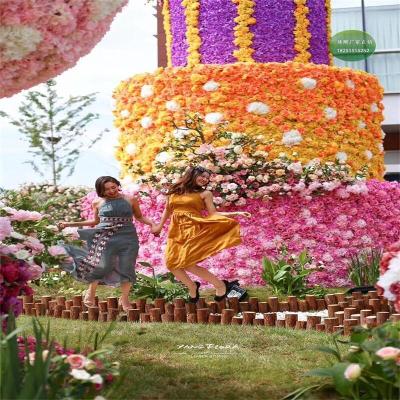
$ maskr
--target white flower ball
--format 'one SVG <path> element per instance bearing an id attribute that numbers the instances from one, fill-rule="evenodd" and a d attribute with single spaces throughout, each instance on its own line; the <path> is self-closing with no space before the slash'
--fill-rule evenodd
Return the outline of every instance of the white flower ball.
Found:
<path id="1" fill-rule="evenodd" d="M 159 152 L 155 158 L 156 161 L 160 163 L 164 163 L 168 162 L 172 158 L 170 154 L 167 152 L 161 152 L 160 154 Z"/>
<path id="2" fill-rule="evenodd" d="M 337 116 L 337 112 L 334 108 L 328 107 L 327 106 L 324 110 L 325 117 L 330 120 L 331 119 L 335 119 Z"/>
<path id="3" fill-rule="evenodd" d="M 289 146 L 298 145 L 303 139 L 299 131 L 297 130 L 291 130 L 284 133 L 282 139 L 282 144 Z"/>
<path id="4" fill-rule="evenodd" d="M 314 89 L 317 85 L 317 81 L 316 80 L 312 78 L 305 77 L 300 79 L 300 82 L 305 89 L 310 90 Z"/>
<path id="5" fill-rule="evenodd" d="M 364 153 L 365 157 L 369 160 L 371 160 L 373 156 L 373 153 L 369 150 L 365 150 Z"/>
<path id="6" fill-rule="evenodd" d="M 347 161 L 348 157 L 346 152 L 338 152 L 336 155 L 336 159 L 340 162 L 345 163 Z"/>
<path id="7" fill-rule="evenodd" d="M 222 122 L 223 120 L 223 114 L 218 112 L 213 112 L 215 113 L 210 113 L 206 114 L 205 119 L 206 122 L 210 124 L 218 124 Z"/>
<path id="8" fill-rule="evenodd" d="M 173 112 L 176 112 L 180 110 L 180 105 L 174 100 L 170 100 L 165 103 L 166 109 Z"/>
<path id="9" fill-rule="evenodd" d="M 220 86 L 221 85 L 213 80 L 211 80 L 207 82 L 203 85 L 203 89 L 206 91 L 210 91 L 209 92 L 218 90 L 218 89 Z"/>
<path id="10" fill-rule="evenodd" d="M 130 114 L 131 113 L 127 110 L 123 110 L 120 112 L 120 116 L 123 118 L 127 118 Z"/>
<path id="11" fill-rule="evenodd" d="M 141 89 L 141 96 L 142 98 L 146 98 L 151 97 L 154 93 L 153 86 L 151 85 L 143 85 Z"/>
<path id="12" fill-rule="evenodd" d="M 125 153 L 126 153 L 131 156 L 134 156 L 136 154 L 137 148 L 136 144 L 132 143 L 129 143 L 125 148 Z"/>
<path id="13" fill-rule="evenodd" d="M 352 80 L 348 79 L 345 82 L 345 84 L 348 88 L 355 89 L 355 84 Z"/>
<path id="14" fill-rule="evenodd" d="M 153 121 L 151 117 L 147 116 L 148 117 L 143 117 L 140 122 L 141 126 L 146 129 L 150 128 L 153 124 Z"/>
<path id="15" fill-rule="evenodd" d="M 247 105 L 247 111 L 254 114 L 259 115 L 263 115 L 267 114 L 270 110 L 269 106 L 266 104 L 262 102 L 252 102 Z"/>

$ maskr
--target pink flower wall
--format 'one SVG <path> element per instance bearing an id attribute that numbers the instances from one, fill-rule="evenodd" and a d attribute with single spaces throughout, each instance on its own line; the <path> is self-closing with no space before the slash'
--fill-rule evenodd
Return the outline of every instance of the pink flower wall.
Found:
<path id="1" fill-rule="evenodd" d="M 276 246 L 283 242 L 287 244 L 291 252 L 298 253 L 306 247 L 316 262 L 324 264 L 323 270 L 311 275 L 310 283 L 333 287 L 349 285 L 347 275 L 348 261 L 351 255 L 364 248 L 384 248 L 400 238 L 400 184 L 396 182 L 383 182 L 372 180 L 367 182 L 368 191 L 358 194 L 354 194 L 338 189 L 325 195 L 308 198 L 297 196 L 283 196 L 267 202 L 258 199 L 250 200 L 240 210 L 252 212 L 252 219 L 240 219 L 243 242 L 240 246 L 226 250 L 207 260 L 201 264 L 222 278 L 229 279 L 238 278 L 242 284 L 251 285 L 263 284 L 261 277 L 261 260 L 264 255 L 272 256 L 276 255 Z M 156 272 L 166 272 L 163 259 L 167 230 L 163 231 L 160 237 L 154 237 L 147 226 L 136 223 L 141 247 L 139 253 L 138 261 L 148 261 L 156 268 Z M 140 202 L 143 213 L 158 222 L 165 202 L 164 196 L 154 191 L 149 191 L 148 196 L 140 195 Z M 90 193 L 82 203 L 82 217 L 89 217 L 91 212 L 91 202 L 96 194 Z M 138 271 L 149 273 L 144 267 L 137 266 Z"/>

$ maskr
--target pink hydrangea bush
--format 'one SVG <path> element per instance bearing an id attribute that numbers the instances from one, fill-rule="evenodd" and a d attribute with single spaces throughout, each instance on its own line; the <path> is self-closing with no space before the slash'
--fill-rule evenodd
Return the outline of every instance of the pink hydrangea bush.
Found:
<path id="1" fill-rule="evenodd" d="M 400 234 L 400 184 L 396 182 L 382 182 L 370 179 L 365 185 L 365 189 L 358 193 L 344 192 L 342 187 L 323 195 L 309 198 L 300 195 L 282 196 L 266 201 L 259 199 L 248 199 L 247 204 L 239 209 L 252 213 L 252 219 L 240 219 L 243 243 L 239 246 L 226 250 L 203 262 L 203 265 L 223 279 L 239 278 L 242 284 L 253 285 L 264 284 L 261 278 L 261 260 L 264 255 L 274 257 L 280 244 L 286 243 L 291 253 L 298 253 L 306 248 L 315 262 L 324 265 L 323 270 L 314 273 L 310 276 L 309 283 L 330 287 L 350 285 L 348 278 L 348 262 L 350 257 L 362 249 L 375 248 L 384 248 L 397 240 Z M 163 256 L 166 241 L 167 229 L 163 230 L 159 238 L 151 234 L 148 226 L 138 223 L 137 227 L 140 244 L 138 261 L 149 261 L 155 268 L 157 273 L 166 272 Z M 141 189 L 140 194 L 138 186 L 134 185 L 127 191 L 138 196 L 143 214 L 159 222 L 166 198 L 154 189 Z M 82 202 L 82 218 L 88 218 L 92 216 L 91 204 L 96 195 L 92 192 Z M 146 273 L 150 272 L 138 265 L 137 270 Z"/>
<path id="2" fill-rule="evenodd" d="M 387 249 L 383 255 L 380 266 L 380 276 L 376 286 L 377 286 L 378 292 L 394 303 L 395 308 L 397 312 L 400 312 L 400 241 L 398 241 L 387 248 Z"/>
<path id="3" fill-rule="evenodd" d="M 90 52 L 94 46 L 98 43 L 108 30 L 115 16 L 127 2 L 127 0 L 76 0 L 72 1 L 56 0 L 1 0 L 0 5 L 0 98 L 7 97 L 52 78 L 75 65 L 80 58 Z"/>

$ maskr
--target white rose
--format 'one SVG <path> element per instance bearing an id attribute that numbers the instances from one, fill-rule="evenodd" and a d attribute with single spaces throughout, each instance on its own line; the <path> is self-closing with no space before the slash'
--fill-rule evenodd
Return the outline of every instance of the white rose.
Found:
<path id="1" fill-rule="evenodd" d="M 132 143 L 130 143 L 125 147 L 125 151 L 128 155 L 133 156 L 136 154 L 137 148 L 136 144 Z"/>
<path id="2" fill-rule="evenodd" d="M 151 117 L 147 116 L 145 117 L 143 117 L 140 122 L 141 126 L 146 129 L 150 128 L 153 124 L 153 121 Z"/>
<path id="3" fill-rule="evenodd" d="M 372 103 L 370 106 L 371 113 L 372 112 L 379 112 L 379 108 L 377 104 L 378 103 Z"/>
<path id="4" fill-rule="evenodd" d="M 83 369 L 72 369 L 70 373 L 71 377 L 72 375 L 74 379 L 86 381 L 91 379 L 91 375 L 86 371 Z"/>
<path id="5" fill-rule="evenodd" d="M 358 128 L 361 129 L 365 129 L 366 127 L 366 123 L 363 121 L 359 121 L 358 124 Z"/>
<path id="6" fill-rule="evenodd" d="M 365 150 L 364 152 L 365 156 L 368 160 L 372 159 L 373 155 L 373 153 L 369 150 Z"/>
<path id="7" fill-rule="evenodd" d="M 284 132 L 282 139 L 282 144 L 286 145 L 287 146 L 291 146 L 299 144 L 303 139 L 299 131 L 297 130 L 289 130 L 291 131 Z"/>
<path id="8" fill-rule="evenodd" d="M 23 250 L 19 250 L 14 254 L 16 258 L 23 260 L 27 260 L 25 259 L 29 258 L 30 254 L 27 250 L 21 249 Z"/>
<path id="9" fill-rule="evenodd" d="M 324 110 L 325 117 L 330 120 L 331 119 L 335 119 L 337 116 L 337 112 L 334 108 L 328 107 L 327 106 Z"/>
<path id="10" fill-rule="evenodd" d="M 262 102 L 252 102 L 247 105 L 247 111 L 254 114 L 259 115 L 263 115 L 267 114 L 270 110 L 269 106 L 266 104 Z"/>
<path id="11" fill-rule="evenodd" d="M 213 112 L 215 113 L 210 113 L 206 114 L 205 119 L 206 122 L 210 124 L 218 124 L 222 122 L 223 120 L 223 114 L 218 112 Z"/>
<path id="12" fill-rule="evenodd" d="M 170 111 L 175 112 L 180 110 L 180 105 L 174 100 L 170 100 L 165 103 L 166 109 Z"/>
<path id="13" fill-rule="evenodd" d="M 175 138 L 179 140 L 184 138 L 188 133 L 188 131 L 186 129 L 182 128 L 178 128 L 173 131 L 173 135 Z"/>
<path id="14" fill-rule="evenodd" d="M 203 85 L 203 89 L 206 91 L 217 91 L 220 86 L 221 85 L 213 80 L 210 80 Z"/>
<path id="15" fill-rule="evenodd" d="M 345 162 L 347 161 L 348 157 L 346 152 L 338 152 L 336 155 L 336 159 L 340 162 L 346 163 Z"/>
<path id="16" fill-rule="evenodd" d="M 233 149 L 234 153 L 239 154 L 241 154 L 243 151 L 242 147 L 239 145 L 235 146 Z"/>
<path id="17" fill-rule="evenodd" d="M 172 158 L 170 154 L 167 152 L 161 152 L 160 154 L 159 152 L 155 158 L 156 161 L 160 163 L 164 163 L 168 162 Z"/>
<path id="18" fill-rule="evenodd" d="M 315 79 L 311 78 L 303 77 L 305 78 L 301 78 L 300 81 L 304 88 L 308 90 L 312 90 L 313 89 L 317 86 L 317 82 Z"/>
<path id="19" fill-rule="evenodd" d="M 120 113 L 120 116 L 123 118 L 127 118 L 130 114 L 130 112 L 129 111 L 125 109 L 126 110 L 122 110 Z"/>
<path id="20" fill-rule="evenodd" d="M 142 98 L 146 98 L 151 97 L 154 93 L 153 86 L 151 85 L 143 85 L 141 89 L 141 96 Z"/>
<path id="21" fill-rule="evenodd" d="M 103 383 L 103 379 L 101 375 L 100 374 L 97 374 L 93 375 L 90 379 L 90 380 L 92 383 L 101 385 Z"/>
<path id="22" fill-rule="evenodd" d="M 352 80 L 348 79 L 345 82 L 345 83 L 348 88 L 355 89 L 355 84 Z"/>

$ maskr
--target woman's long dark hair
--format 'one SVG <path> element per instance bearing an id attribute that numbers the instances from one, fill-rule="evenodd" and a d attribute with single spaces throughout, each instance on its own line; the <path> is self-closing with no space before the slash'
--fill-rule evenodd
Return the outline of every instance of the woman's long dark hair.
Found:
<path id="1" fill-rule="evenodd" d="M 200 166 L 192 167 L 187 169 L 181 178 L 175 183 L 171 185 L 166 195 L 177 194 L 181 194 L 193 192 L 200 192 L 204 190 L 202 187 L 197 185 L 196 182 L 197 177 L 206 172 L 210 174 L 212 173 L 208 170 Z"/>
<path id="2" fill-rule="evenodd" d="M 115 178 L 110 176 L 102 176 L 96 179 L 95 186 L 96 192 L 99 197 L 103 197 L 105 188 L 104 188 L 106 183 L 111 182 L 115 184 L 119 187 L 121 187 L 121 183 Z"/>

